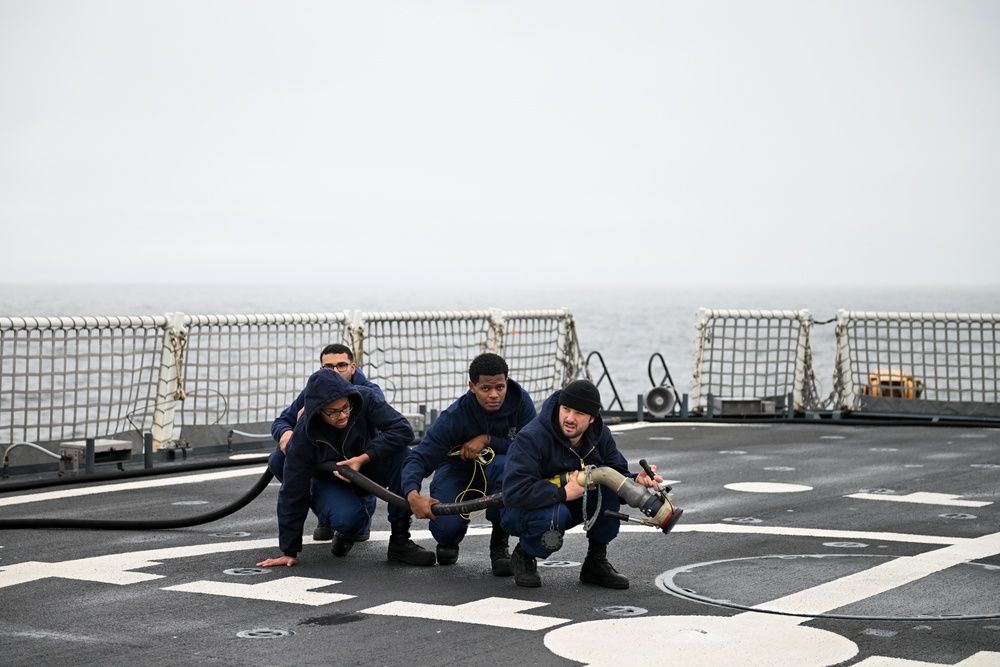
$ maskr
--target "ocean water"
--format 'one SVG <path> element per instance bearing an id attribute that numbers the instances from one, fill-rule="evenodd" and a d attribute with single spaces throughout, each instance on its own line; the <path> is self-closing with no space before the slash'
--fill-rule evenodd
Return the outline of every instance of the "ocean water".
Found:
<path id="1" fill-rule="evenodd" d="M 661 354 L 679 391 L 690 392 L 693 369 L 698 308 L 738 309 L 809 310 L 818 324 L 812 330 L 812 349 L 820 397 L 831 392 L 835 348 L 833 323 L 837 310 L 922 312 L 1000 313 L 1000 286 L 967 287 L 823 288 L 784 286 L 768 288 L 746 286 L 693 288 L 650 287 L 500 288 L 490 291 L 464 289 L 456 285 L 429 287 L 331 287 L 328 293 L 313 286 L 215 285 L 0 285 L 0 316 L 161 315 L 170 311 L 194 314 L 275 313 L 381 311 L 472 310 L 495 308 L 508 310 L 568 308 L 573 313 L 583 354 L 597 351 L 602 356 L 626 411 L 635 408 L 637 397 L 663 378 L 662 365 L 654 362 L 652 382 L 649 376 L 650 356 Z M 602 389 L 606 405 L 610 400 L 610 389 Z"/>

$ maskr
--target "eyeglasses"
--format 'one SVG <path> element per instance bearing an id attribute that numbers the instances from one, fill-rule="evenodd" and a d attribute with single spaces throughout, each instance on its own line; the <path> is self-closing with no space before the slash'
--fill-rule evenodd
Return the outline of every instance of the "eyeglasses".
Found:
<path id="1" fill-rule="evenodd" d="M 342 362 L 335 364 L 325 364 L 321 367 L 324 369 L 329 369 L 338 371 L 338 372 L 347 370 L 351 364 L 348 362 Z"/>
<path id="2" fill-rule="evenodd" d="M 351 411 L 352 407 L 350 401 L 341 408 L 326 408 L 320 411 L 326 418 L 334 419 L 342 415 L 348 415 Z"/>

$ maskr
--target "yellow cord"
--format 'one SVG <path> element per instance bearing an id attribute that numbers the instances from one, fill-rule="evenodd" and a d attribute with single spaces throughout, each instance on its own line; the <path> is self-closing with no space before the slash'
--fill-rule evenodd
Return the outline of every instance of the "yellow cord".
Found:
<path id="1" fill-rule="evenodd" d="M 473 474 L 467 487 L 456 496 L 455 503 L 464 502 L 469 494 L 479 494 L 472 497 L 486 497 L 485 489 L 488 483 L 485 473 L 485 466 L 492 462 L 495 457 L 495 452 L 489 447 L 485 447 L 472 462 L 473 464 Z M 468 521 L 485 514 L 486 510 L 481 510 L 458 515 Z M 483 481 L 482 489 L 476 488 L 474 486 L 476 479 L 481 474 Z M 461 447 L 456 447 L 449 452 L 449 456 L 459 456 L 461 452 Z"/>

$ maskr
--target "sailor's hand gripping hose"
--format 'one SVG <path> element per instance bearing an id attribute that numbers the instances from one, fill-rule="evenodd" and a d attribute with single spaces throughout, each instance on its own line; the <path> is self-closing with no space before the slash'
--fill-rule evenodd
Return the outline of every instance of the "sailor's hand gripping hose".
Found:
<path id="1" fill-rule="evenodd" d="M 575 472 L 576 480 L 579 485 L 592 490 L 599 484 L 612 490 L 630 506 L 642 512 L 648 519 L 635 520 L 622 513 L 608 512 L 609 515 L 624 521 L 633 521 L 661 529 L 665 534 L 669 532 L 682 515 L 683 510 L 674 505 L 669 495 L 670 486 L 659 489 L 656 493 L 652 493 L 644 486 L 613 469 L 604 467 L 589 467 L 583 470 Z M 654 480 L 654 473 L 643 459 L 640 463 L 650 478 Z M 565 483 L 565 472 L 563 475 L 552 478 L 553 483 Z"/>

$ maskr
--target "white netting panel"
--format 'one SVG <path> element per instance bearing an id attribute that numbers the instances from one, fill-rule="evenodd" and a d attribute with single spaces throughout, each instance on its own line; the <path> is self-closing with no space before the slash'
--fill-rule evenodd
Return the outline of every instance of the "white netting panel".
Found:
<path id="1" fill-rule="evenodd" d="M 134 413 L 141 412 L 154 402 L 164 317 L 79 317 L 75 318 L 0 318 L 0 442 L 39 442 L 104 437 L 132 429 L 130 421 L 142 421 Z"/>
<path id="2" fill-rule="evenodd" d="M 467 390 L 469 361 L 478 353 L 494 350 L 490 345 L 490 311 L 465 311 L 460 312 L 404 313 L 363 313 L 361 340 L 355 340 L 355 349 L 364 349 L 361 358 L 365 375 L 383 389 L 387 402 L 403 413 L 416 413 L 421 406 L 444 408 Z"/>
<path id="3" fill-rule="evenodd" d="M 504 355 L 514 376 L 538 402 L 569 380 L 587 375 L 570 311 L 485 311 L 391 313 L 339 314 L 191 315 L 176 313 L 155 317 L 87 318 L 0 318 L 0 442 L 45 442 L 107 436 L 128 432 L 153 432 L 155 443 L 165 444 L 179 435 L 178 428 L 269 423 L 292 401 L 319 364 L 318 353 L 331 342 L 351 345 L 364 374 L 384 388 L 388 400 L 402 412 L 416 412 L 421 405 L 442 410 L 467 390 L 469 361 L 484 350 Z"/>
<path id="4" fill-rule="evenodd" d="M 783 400 L 791 392 L 797 408 L 803 406 L 804 379 L 812 374 L 808 335 L 813 320 L 808 311 L 736 310 L 720 310 L 700 309 L 691 408 L 697 410 L 707 407 L 708 393 L 719 398 Z M 804 395 L 810 402 L 814 399 L 807 390 Z"/>
<path id="5" fill-rule="evenodd" d="M 1000 381 L 998 377 L 998 331 L 1000 315 L 986 314 L 859 312 L 839 311 L 837 330 L 838 347 L 836 377 L 838 403 L 846 409 L 859 409 L 862 395 L 949 402 L 1000 403 Z"/>
<path id="6" fill-rule="evenodd" d="M 552 392 L 577 378 L 590 377 L 578 344 L 574 322 L 569 310 L 551 311 L 514 311 L 505 313 L 503 347 L 499 352 L 506 359 L 512 377 L 527 390 L 536 404 L 540 405 Z"/>
<path id="7" fill-rule="evenodd" d="M 176 424 L 182 426 L 204 426 L 214 424 L 248 424 L 271 421 L 295 399 L 311 374 L 319 368 L 319 353 L 327 344 L 348 342 L 349 338 L 349 318 L 344 313 L 308 313 L 301 314 L 262 315 L 186 316 L 187 337 L 183 363 L 183 387 L 187 395 L 185 400 L 178 403 Z"/>
<path id="8" fill-rule="evenodd" d="M 511 377 L 524 387 L 536 402 L 548 396 L 566 376 L 575 376 L 584 365 L 577 348 L 572 316 L 568 311 L 498 311 L 494 310 L 411 313 L 362 313 L 363 327 L 356 332 L 355 349 L 363 349 L 363 366 L 368 377 L 382 387 L 389 402 L 401 412 L 416 412 L 421 408 L 442 410 L 468 390 L 468 365 L 474 357 L 483 352 L 496 352 L 508 362 Z"/>

